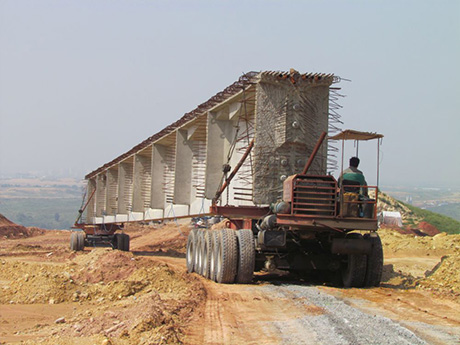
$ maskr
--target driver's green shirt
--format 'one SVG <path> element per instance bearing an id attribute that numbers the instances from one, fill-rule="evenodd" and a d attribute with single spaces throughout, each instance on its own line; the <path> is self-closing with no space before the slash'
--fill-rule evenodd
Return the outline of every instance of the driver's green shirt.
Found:
<path id="1" fill-rule="evenodd" d="M 348 180 L 355 181 L 360 183 L 360 185 L 367 185 L 367 183 L 362 172 L 358 169 L 354 167 L 350 167 L 343 171 L 343 174 L 340 180 Z"/>
<path id="2" fill-rule="evenodd" d="M 360 183 L 359 184 L 362 186 L 366 186 L 368 184 L 367 183 L 362 172 L 358 169 L 354 167 L 350 166 L 350 167 L 345 170 L 344 170 L 342 175 L 339 179 L 339 186 L 340 186 L 343 180 L 355 181 Z M 368 196 L 367 195 L 368 193 L 367 188 L 361 188 L 360 193 L 360 194 Z"/>

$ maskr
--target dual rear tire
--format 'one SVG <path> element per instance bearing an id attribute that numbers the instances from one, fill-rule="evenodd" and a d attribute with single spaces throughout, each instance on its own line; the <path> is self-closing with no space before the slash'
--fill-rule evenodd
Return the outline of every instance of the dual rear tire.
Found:
<path id="1" fill-rule="evenodd" d="M 85 233 L 80 231 L 74 231 L 71 233 L 70 242 L 70 249 L 74 251 L 80 251 L 84 250 L 85 242 Z"/>
<path id="2" fill-rule="evenodd" d="M 364 237 L 358 233 L 349 233 L 346 238 L 351 239 L 371 241 L 371 250 L 369 254 L 348 254 L 341 270 L 343 283 L 344 287 L 368 287 L 379 286 L 381 279 L 383 268 L 383 252 L 381 240 L 377 234 L 365 234 Z"/>
<path id="3" fill-rule="evenodd" d="M 195 272 L 207 278 L 220 283 L 250 283 L 252 280 L 255 262 L 255 254 L 254 239 L 252 231 L 247 229 L 238 230 L 226 229 L 212 231 L 208 230 L 194 230 L 190 232 L 187 243 L 186 259 L 188 272 Z"/>
<path id="4" fill-rule="evenodd" d="M 113 244 L 113 248 L 116 249 L 123 251 L 129 251 L 130 249 L 130 239 L 129 235 L 122 233 L 118 234 L 115 234 L 114 237 Z"/>

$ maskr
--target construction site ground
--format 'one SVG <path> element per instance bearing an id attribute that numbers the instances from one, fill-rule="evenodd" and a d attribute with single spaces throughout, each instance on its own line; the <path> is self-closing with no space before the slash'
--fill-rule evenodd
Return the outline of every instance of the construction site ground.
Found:
<path id="1" fill-rule="evenodd" d="M 30 230 L 21 234 L 19 227 L 9 232 L 4 228 L 0 238 L 0 343 L 51 344 L 423 344 L 460 344 L 460 281 L 459 272 L 460 235 L 440 234 L 434 237 L 417 237 L 400 234 L 391 228 L 380 230 L 385 254 L 383 281 L 379 288 L 345 289 L 314 276 L 298 276 L 281 272 L 257 272 L 251 285 L 220 285 L 193 274 L 185 273 L 185 245 L 190 226 L 171 224 L 154 226 L 130 226 L 125 230 L 131 237 L 131 253 L 105 248 L 87 248 L 82 252 L 72 252 L 69 248 L 70 231 L 61 230 L 51 231 Z"/>

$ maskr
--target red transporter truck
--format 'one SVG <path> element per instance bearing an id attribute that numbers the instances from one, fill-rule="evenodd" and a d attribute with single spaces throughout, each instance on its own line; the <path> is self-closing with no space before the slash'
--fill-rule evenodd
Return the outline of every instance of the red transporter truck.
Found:
<path id="1" fill-rule="evenodd" d="M 265 269 L 272 270 L 277 268 L 295 271 L 311 271 L 316 270 L 331 271 L 340 276 L 345 287 L 361 287 L 378 286 L 381 279 L 383 264 L 383 254 L 381 242 L 377 232 L 378 164 L 380 139 L 384 137 L 380 134 L 347 130 L 329 138 L 333 140 L 342 140 L 342 172 L 343 170 L 343 147 L 346 140 L 362 141 L 377 140 L 377 186 L 358 186 L 352 181 L 343 180 L 340 184 L 332 175 L 311 175 L 307 173 L 326 135 L 322 134 L 302 173 L 287 177 L 283 183 L 283 199 L 267 207 L 243 206 L 217 206 L 217 201 L 252 149 L 252 144 L 217 194 L 211 207 L 211 213 L 226 217 L 228 221 L 226 230 L 193 230 L 188 236 L 186 260 L 188 272 L 196 272 L 219 283 L 250 283 L 255 270 Z M 360 194 L 364 187 L 373 198 Z"/>

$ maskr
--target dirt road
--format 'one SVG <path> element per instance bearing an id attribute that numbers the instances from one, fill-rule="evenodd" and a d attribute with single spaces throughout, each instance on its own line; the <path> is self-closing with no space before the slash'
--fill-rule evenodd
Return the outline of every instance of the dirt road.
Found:
<path id="1" fill-rule="evenodd" d="M 64 231 L 48 232 L 27 238 L 0 240 L 0 343 L 91 344 L 337 344 L 460 344 L 460 305 L 457 292 L 450 287 L 438 288 L 439 282 L 429 281 L 423 286 L 424 273 L 433 269 L 443 255 L 454 255 L 458 250 L 458 238 L 429 243 L 431 250 L 422 249 L 420 242 L 407 246 L 407 238 L 401 237 L 398 243 L 385 237 L 383 243 L 388 240 L 383 284 L 380 288 L 364 289 L 345 289 L 290 275 L 258 273 L 251 285 L 220 285 L 185 272 L 184 246 L 188 228 L 174 225 L 155 229 L 144 227 L 129 229 L 132 239 L 132 253 L 124 253 L 103 248 L 87 249 L 82 253 L 74 253 L 67 249 L 69 233 Z"/>
<path id="2" fill-rule="evenodd" d="M 460 319 L 457 302 L 433 299 L 430 293 L 422 291 L 400 291 L 392 288 L 354 289 L 343 289 L 321 286 L 309 286 L 303 282 L 287 280 L 280 281 L 278 277 L 269 277 L 252 285 L 238 286 L 222 286 L 208 282 L 204 283 L 207 293 L 206 305 L 190 328 L 189 343 L 194 344 L 390 344 L 458 344 L 460 339 Z"/>

